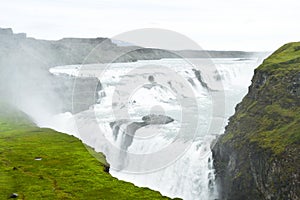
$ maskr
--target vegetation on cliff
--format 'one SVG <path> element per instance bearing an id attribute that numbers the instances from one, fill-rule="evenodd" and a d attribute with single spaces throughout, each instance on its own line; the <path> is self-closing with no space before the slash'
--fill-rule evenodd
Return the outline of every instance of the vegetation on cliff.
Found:
<path id="1" fill-rule="evenodd" d="M 15 192 L 20 199 L 28 199 L 32 200 L 39 199 L 120 199 L 169 199 L 160 195 L 159 193 L 146 188 L 139 188 L 130 183 L 118 180 L 114 178 L 108 173 L 108 166 L 103 155 L 99 153 L 93 152 L 97 154 L 98 160 L 89 153 L 81 141 L 72 136 L 56 132 L 50 129 L 37 128 L 26 115 L 2 103 L 0 105 L 0 199 L 8 199 Z"/>
<path id="2" fill-rule="evenodd" d="M 300 162 L 299 158 L 300 146 L 300 43 L 290 43 L 285 45 L 276 51 L 263 62 L 256 70 L 248 93 L 239 105 L 237 105 L 235 115 L 231 118 L 224 135 L 219 138 L 213 149 L 217 179 L 221 188 L 221 198 L 226 199 L 300 199 L 299 188 L 299 176 Z"/>

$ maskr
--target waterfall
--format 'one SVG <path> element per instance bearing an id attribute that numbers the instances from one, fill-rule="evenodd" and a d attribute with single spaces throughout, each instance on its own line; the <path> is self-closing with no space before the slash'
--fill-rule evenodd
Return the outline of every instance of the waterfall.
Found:
<path id="1" fill-rule="evenodd" d="M 235 106 L 247 92 L 257 61 L 253 59 L 246 60 L 232 59 L 213 59 L 214 69 L 204 65 L 196 69 L 190 64 L 181 59 L 164 59 L 152 61 L 140 61 L 133 63 L 113 63 L 99 74 L 100 65 L 90 65 L 80 71 L 78 66 L 69 66 L 57 67 L 50 70 L 53 74 L 67 74 L 79 76 L 95 76 L 100 78 L 103 90 L 97 95 L 99 103 L 89 110 L 78 114 L 71 119 L 69 113 L 58 115 L 40 126 L 53 128 L 64 132 L 71 133 L 83 140 L 83 142 L 104 153 L 111 166 L 110 173 L 119 179 L 131 182 L 138 186 L 147 187 L 159 191 L 164 195 L 171 197 L 178 197 L 188 200 L 206 200 L 218 198 L 217 190 L 214 180 L 214 174 L 213 163 L 210 146 L 217 135 L 222 134 L 229 118 L 234 112 Z M 154 65 L 169 66 L 176 74 L 172 74 L 158 68 L 145 68 L 139 71 L 139 66 Z M 181 91 L 184 86 L 180 80 L 173 77 L 177 75 L 187 81 L 192 91 Z M 224 113 L 218 111 L 212 105 L 217 102 L 224 105 Z M 126 90 L 126 86 L 136 88 L 132 91 Z M 97 128 L 102 134 L 92 134 Z M 68 124 L 74 127 L 62 127 L 62 124 Z M 222 84 L 222 90 L 214 85 Z M 215 98 L 223 94 L 225 99 Z M 213 126 L 220 122 L 219 129 Z M 171 147 L 171 152 L 166 151 Z M 203 73 L 204 69 L 207 74 Z"/>

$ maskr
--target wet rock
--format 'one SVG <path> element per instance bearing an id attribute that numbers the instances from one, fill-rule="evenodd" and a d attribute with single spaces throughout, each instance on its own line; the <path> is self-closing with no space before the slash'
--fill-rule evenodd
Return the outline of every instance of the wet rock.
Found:
<path id="1" fill-rule="evenodd" d="M 105 171 L 103 172 L 109 173 L 109 171 L 110 167 L 107 165 L 105 165 L 103 170 Z"/>
<path id="2" fill-rule="evenodd" d="M 9 198 L 17 198 L 19 195 L 16 193 L 12 193 Z"/>
<path id="3" fill-rule="evenodd" d="M 193 69 L 193 71 L 198 81 L 199 81 L 203 88 L 208 89 L 206 90 L 210 90 L 210 89 L 207 84 L 202 78 L 201 71 L 199 70 Z"/>
<path id="4" fill-rule="evenodd" d="M 144 116 L 142 119 L 145 123 L 150 124 L 166 124 L 170 123 L 174 121 L 175 120 L 171 118 L 171 117 L 163 115 L 149 114 L 151 115 Z"/>
<path id="5" fill-rule="evenodd" d="M 300 47 L 300 43 L 292 43 L 284 46 L 278 50 L 264 61 L 262 65 L 256 69 L 248 94 L 244 98 L 242 102 L 236 107 L 235 113 L 230 119 L 228 125 L 225 129 L 225 133 L 219 137 L 216 143 L 212 146 L 213 164 L 215 171 L 216 183 L 219 189 L 219 195 L 220 199 L 241 200 L 239 199 L 250 200 L 254 199 L 275 200 L 280 200 L 285 199 L 294 200 L 298 200 L 300 196 L 299 183 L 299 137 L 295 136 L 299 133 L 292 130 L 298 130 L 297 126 L 299 119 L 298 115 L 300 106 L 299 96 L 300 76 L 300 58 L 294 59 L 300 52 L 293 52 L 292 47 Z M 280 56 L 283 56 L 282 62 Z"/>
<path id="6" fill-rule="evenodd" d="M 36 162 L 37 161 L 41 161 L 43 159 L 40 157 L 35 157 Z"/>
<path id="7" fill-rule="evenodd" d="M 154 80 L 154 76 L 150 75 L 148 78 L 148 80 L 151 84 L 152 83 L 156 80 Z"/>
<path id="8" fill-rule="evenodd" d="M 150 125 L 162 125 L 170 123 L 174 121 L 174 119 L 168 116 L 163 115 L 149 114 L 151 115 L 147 115 L 142 118 L 143 122 L 131 122 L 128 120 L 124 119 L 113 122 L 110 122 L 110 126 L 113 132 L 114 139 L 116 140 L 119 134 L 120 134 L 121 126 L 126 125 L 124 137 L 123 144 L 123 148 L 126 149 L 132 144 L 133 138 L 137 130 L 143 127 Z"/>

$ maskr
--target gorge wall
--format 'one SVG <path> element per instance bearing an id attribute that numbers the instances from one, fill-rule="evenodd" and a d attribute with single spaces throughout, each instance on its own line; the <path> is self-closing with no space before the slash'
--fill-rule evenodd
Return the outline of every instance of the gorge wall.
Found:
<path id="1" fill-rule="evenodd" d="M 216 180 L 219 187 L 220 199 L 228 199 L 232 200 L 245 199 L 281 199 L 300 199 L 300 182 L 299 178 L 300 162 L 299 156 L 300 148 L 300 42 L 296 43 L 290 43 L 283 46 L 266 59 L 256 70 L 248 93 L 244 98 L 241 103 L 236 106 L 235 113 L 230 119 L 224 135 L 220 136 L 215 145 L 212 146 L 214 165 L 216 172 Z"/>
<path id="2" fill-rule="evenodd" d="M 40 112 L 51 114 L 59 113 L 69 111 L 75 113 L 88 109 L 92 105 L 96 103 L 97 98 L 93 98 L 87 99 L 86 97 L 92 97 L 95 95 L 80 94 L 73 94 L 73 87 L 79 87 L 74 91 L 93 91 L 97 94 L 98 85 L 101 84 L 97 78 L 87 77 L 76 78 L 71 76 L 59 77 L 53 75 L 48 72 L 49 68 L 62 65 L 83 64 L 113 62 L 130 62 L 138 60 L 151 59 L 159 59 L 163 57 L 173 57 L 175 56 L 163 50 L 144 49 L 134 46 L 119 46 L 107 38 L 65 38 L 56 41 L 46 40 L 41 40 L 28 37 L 25 33 L 14 34 L 11 28 L 0 28 L 0 92 L 2 100 L 15 104 L 25 112 L 31 115 L 35 115 Z M 75 111 L 72 107 L 74 95 L 79 97 L 74 98 L 78 100 Z"/>
<path id="3" fill-rule="evenodd" d="M 216 57 L 250 57 L 256 53 L 252 52 L 230 51 L 192 51 L 186 50 L 173 52 L 159 49 L 143 48 L 135 46 L 119 46 L 107 38 L 65 38 L 56 41 L 35 39 L 27 36 L 25 33 L 13 33 L 12 28 L 0 28 L 0 92 L 2 100 L 5 100 L 19 106 L 25 112 L 31 115 L 36 115 L 41 112 L 51 114 L 59 113 L 69 111 L 75 113 L 88 109 L 92 105 L 96 103 L 96 98 L 85 99 L 77 98 L 76 110 L 72 108 L 73 100 L 73 88 L 75 81 L 75 77 L 59 77 L 51 75 L 48 70 L 52 67 L 63 65 L 99 63 L 114 62 L 131 62 L 139 60 L 154 60 L 164 58 L 171 58 L 178 57 L 178 54 L 187 57 L 200 58 L 209 56 Z M 101 84 L 97 78 L 82 78 L 76 79 L 76 88 L 78 85 L 80 91 L 84 88 L 92 88 L 88 91 L 94 91 L 97 95 L 97 85 Z M 81 93 L 74 96 L 83 96 Z M 94 95 L 85 95 L 93 98 Z"/>

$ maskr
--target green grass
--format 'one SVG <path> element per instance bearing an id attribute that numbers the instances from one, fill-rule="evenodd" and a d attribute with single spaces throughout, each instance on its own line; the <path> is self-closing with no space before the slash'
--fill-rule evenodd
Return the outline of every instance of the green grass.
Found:
<path id="1" fill-rule="evenodd" d="M 288 149 L 295 149 L 299 150 L 300 142 L 300 98 L 299 94 L 292 94 L 290 88 L 295 87 L 295 83 L 299 84 L 300 70 L 300 42 L 296 43 L 289 43 L 280 48 L 270 56 L 257 68 L 250 91 L 243 100 L 234 116 L 231 120 L 231 125 L 228 131 L 222 138 L 222 143 L 233 143 L 237 148 L 241 148 L 250 143 L 258 144 L 263 149 L 272 151 L 274 156 L 283 155 Z M 255 85 L 263 73 L 266 78 L 265 82 Z"/>
<path id="2" fill-rule="evenodd" d="M 274 103 L 263 108 L 261 108 L 266 114 L 260 118 L 260 125 L 257 133 L 251 134 L 250 137 L 251 141 L 255 141 L 262 145 L 265 148 L 269 148 L 273 150 L 277 154 L 284 152 L 285 148 L 291 145 L 299 145 L 300 139 L 300 107 L 282 108 L 278 103 Z"/>
<path id="3" fill-rule="evenodd" d="M 146 188 L 139 188 L 130 183 L 117 180 L 105 171 L 107 164 L 103 155 L 95 152 L 91 149 L 87 150 L 81 141 L 72 136 L 64 134 L 48 129 L 35 127 L 23 113 L 17 111 L 6 105 L 0 104 L 0 199 L 7 199 L 13 192 L 19 195 L 18 199 L 41 200 L 47 199 L 51 200 L 56 199 L 110 199 L 168 199 L 159 193 Z M 101 160 L 103 162 L 99 162 L 94 156 Z M 35 160 L 35 158 L 42 158 L 42 160 Z M 93 157 L 89 152 L 90 150 L 94 155 Z"/>
<path id="4" fill-rule="evenodd" d="M 285 45 L 276 51 L 263 62 L 256 70 L 247 94 L 236 108 L 236 112 L 231 118 L 224 135 L 221 135 L 213 149 L 215 159 L 214 164 L 216 171 L 216 176 L 220 181 L 223 191 L 221 191 L 225 198 L 230 199 L 297 199 L 299 190 L 297 186 L 300 166 L 300 101 L 300 42 Z"/>
<path id="5" fill-rule="evenodd" d="M 258 70 L 269 71 L 269 72 L 279 70 L 299 69 L 299 65 L 298 64 L 300 61 L 300 42 L 292 42 L 294 43 L 290 43 L 286 44 L 273 53 L 272 55 L 268 57 L 258 69 Z"/>

